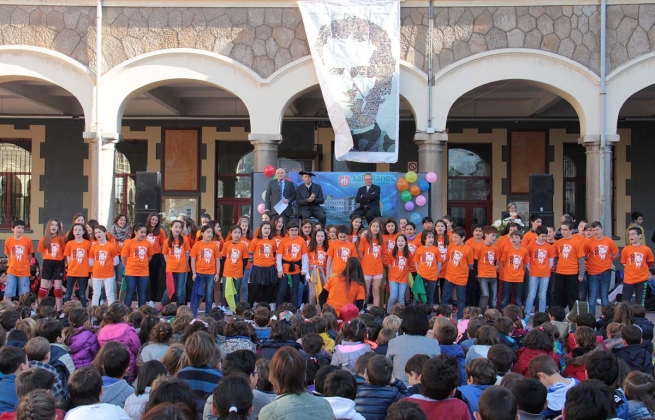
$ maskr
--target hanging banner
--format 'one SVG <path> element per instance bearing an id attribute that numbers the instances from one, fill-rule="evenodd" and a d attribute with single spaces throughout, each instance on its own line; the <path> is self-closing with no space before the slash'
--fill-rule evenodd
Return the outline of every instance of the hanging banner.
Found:
<path id="1" fill-rule="evenodd" d="M 335 155 L 337 160 L 371 163 L 396 163 L 398 158 L 400 28 L 400 0 L 322 0 L 318 1 L 300 1 L 299 5 L 311 52 L 324 100 L 335 135 Z"/>

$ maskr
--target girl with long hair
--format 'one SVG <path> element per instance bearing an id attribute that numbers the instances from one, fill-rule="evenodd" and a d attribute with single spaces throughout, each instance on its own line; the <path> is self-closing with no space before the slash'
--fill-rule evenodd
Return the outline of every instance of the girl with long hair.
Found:
<path id="1" fill-rule="evenodd" d="M 71 357 L 76 369 L 90 365 L 99 351 L 99 343 L 93 327 L 89 325 L 89 315 L 85 309 L 80 308 L 71 310 L 68 318 L 71 326 L 64 328 L 64 344 L 69 347 Z"/>
<path id="2" fill-rule="evenodd" d="M 79 289 L 81 293 L 78 295 L 83 306 L 86 307 L 87 303 L 85 292 L 87 287 L 90 269 L 93 260 L 91 254 L 91 242 L 83 224 L 74 224 L 67 237 L 67 241 L 65 249 L 65 253 L 67 260 L 68 268 L 67 285 L 65 299 L 67 301 L 71 299 L 75 284 L 79 282 Z M 58 293 L 55 285 L 55 296 L 56 300 L 61 300 L 61 288 Z"/>
<path id="3" fill-rule="evenodd" d="M 356 243 L 359 237 L 360 232 L 362 228 L 362 222 L 363 218 L 358 215 L 352 215 L 350 222 L 350 230 L 348 238 L 352 243 Z"/>
<path id="4" fill-rule="evenodd" d="M 42 255 L 43 261 L 42 277 L 40 287 L 38 294 L 39 301 L 47 296 L 54 280 L 55 288 L 55 296 L 59 295 L 56 301 L 56 308 L 59 312 L 63 309 L 62 288 L 62 284 L 65 268 L 65 252 L 66 239 L 63 233 L 63 227 L 62 222 L 58 219 L 52 219 L 47 222 L 45 232 L 38 245 L 37 250 Z"/>
<path id="5" fill-rule="evenodd" d="M 319 297 L 319 303 L 321 307 L 326 303 L 335 309 L 337 316 L 340 315 L 341 309 L 345 304 L 355 304 L 359 310 L 363 309 L 365 301 L 365 282 L 361 264 L 357 257 L 350 257 L 347 261 L 344 271 L 338 275 L 332 276 L 326 283 Z"/>
<path id="6" fill-rule="evenodd" d="M 276 270 L 276 257 L 277 245 L 275 240 L 271 236 L 272 225 L 268 222 L 261 222 L 257 236 L 250 242 L 249 251 L 249 259 L 252 264 L 251 277 L 251 284 L 252 289 L 249 295 L 249 303 L 253 306 L 255 302 L 264 301 L 270 303 L 274 301 L 274 291 L 279 281 Z"/>
<path id="7" fill-rule="evenodd" d="M 126 214 L 119 214 L 114 220 L 111 226 L 108 230 L 108 233 L 112 235 L 109 241 L 114 244 L 120 254 L 122 251 L 123 246 L 126 241 L 130 239 L 131 235 L 131 228 L 128 222 Z M 119 290 L 125 268 L 119 258 L 119 263 L 115 267 L 115 280 L 118 287 L 114 290 Z"/>
<path id="8" fill-rule="evenodd" d="M 164 243 L 162 252 L 166 265 L 166 276 L 170 274 L 173 278 L 175 291 L 169 291 L 168 287 L 162 299 L 162 306 L 170 301 L 169 295 L 175 294 L 177 305 L 181 306 L 186 304 L 186 281 L 189 270 L 188 259 L 191 251 L 188 238 L 182 234 L 183 225 L 183 221 L 176 220 L 171 223 L 169 237 Z"/>
<path id="9" fill-rule="evenodd" d="M 379 306 L 380 302 L 380 290 L 383 274 L 383 259 L 386 251 L 383 245 L 384 243 L 382 232 L 382 221 L 379 217 L 369 223 L 366 236 L 360 239 L 358 250 L 366 286 L 367 300 L 370 292 L 372 294 L 374 306 Z M 372 292 L 370 291 L 371 283 L 373 284 Z"/>
<path id="10" fill-rule="evenodd" d="M 107 304 L 111 305 L 115 299 L 115 292 L 114 288 L 115 284 L 115 267 L 118 263 L 120 255 L 114 244 L 108 241 L 106 228 L 99 224 L 94 230 L 96 241 L 91 249 L 91 255 L 93 259 L 92 275 L 93 287 L 92 305 L 99 305 L 102 289 L 104 287 L 107 300 Z"/>
<path id="11" fill-rule="evenodd" d="M 214 284 L 219 281 L 220 263 L 220 250 L 218 244 L 212 240 L 214 231 L 209 224 L 201 229 L 202 235 L 202 239 L 196 242 L 190 252 L 192 276 L 194 283 L 190 301 L 190 304 L 194 317 L 197 316 L 200 298 L 205 295 L 205 313 L 208 314 L 212 307 L 214 294 Z"/>
<path id="12" fill-rule="evenodd" d="M 407 237 L 403 234 L 396 235 L 394 247 L 387 260 L 388 262 L 389 299 L 386 307 L 388 312 L 393 305 L 397 302 L 404 303 L 405 293 L 408 281 L 410 269 L 413 265 L 413 259 L 408 247 Z"/>
<path id="13" fill-rule="evenodd" d="M 132 301 L 135 291 L 137 292 L 137 299 L 139 307 L 145 304 L 146 292 L 149 276 L 149 263 L 154 252 L 152 244 L 146 239 L 147 231 L 144 225 L 138 223 L 133 226 L 132 238 L 124 244 L 121 254 L 121 259 L 122 263 L 125 267 L 125 272 L 126 292 L 124 302 L 125 306 L 131 306 Z"/>
<path id="14" fill-rule="evenodd" d="M 317 297 L 321 294 L 326 278 L 326 270 L 329 246 L 327 234 L 324 230 L 318 230 L 313 233 L 308 249 L 309 264 L 308 289 L 309 304 L 317 304 Z"/>
<path id="15" fill-rule="evenodd" d="M 152 245 L 153 253 L 148 265 L 149 269 L 149 280 L 151 288 L 151 299 L 155 301 L 159 300 L 159 296 L 160 284 L 162 291 L 165 284 L 165 272 L 164 274 L 165 262 L 162 255 L 163 244 L 166 240 L 166 236 L 163 228 L 161 227 L 159 214 L 155 213 L 150 213 L 147 218 L 145 223 L 146 233 L 146 240 Z"/>

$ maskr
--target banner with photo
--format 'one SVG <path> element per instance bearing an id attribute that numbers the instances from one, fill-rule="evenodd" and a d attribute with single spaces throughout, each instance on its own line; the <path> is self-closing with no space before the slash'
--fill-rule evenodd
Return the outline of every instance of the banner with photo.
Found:
<path id="1" fill-rule="evenodd" d="M 398 159 L 400 30 L 400 0 L 322 0 L 318 1 L 300 1 L 299 5 L 309 45 L 326 107 L 335 135 L 335 155 L 337 160 L 373 163 L 395 163 Z"/>

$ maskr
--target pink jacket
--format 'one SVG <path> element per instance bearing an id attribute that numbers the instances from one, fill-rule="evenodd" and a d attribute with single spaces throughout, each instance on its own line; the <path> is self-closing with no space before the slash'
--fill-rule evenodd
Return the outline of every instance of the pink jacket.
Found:
<path id="1" fill-rule="evenodd" d="M 129 323 L 120 323 L 116 324 L 108 324 L 101 328 L 98 334 L 98 342 L 102 348 L 108 341 L 116 341 L 124 345 L 130 355 L 129 378 L 131 383 L 135 380 L 138 372 L 137 359 L 141 344 L 135 329 Z"/>

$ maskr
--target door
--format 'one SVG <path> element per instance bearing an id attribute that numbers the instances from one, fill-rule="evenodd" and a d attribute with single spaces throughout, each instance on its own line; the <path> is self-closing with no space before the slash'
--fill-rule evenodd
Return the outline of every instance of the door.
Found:
<path id="1" fill-rule="evenodd" d="M 475 225 L 484 226 L 490 223 L 491 204 L 484 204 L 472 202 L 473 203 L 449 203 L 447 211 L 452 216 L 454 224 L 461 227 L 464 227 L 466 231 L 466 237 L 469 238 L 472 236 L 472 226 Z"/>

